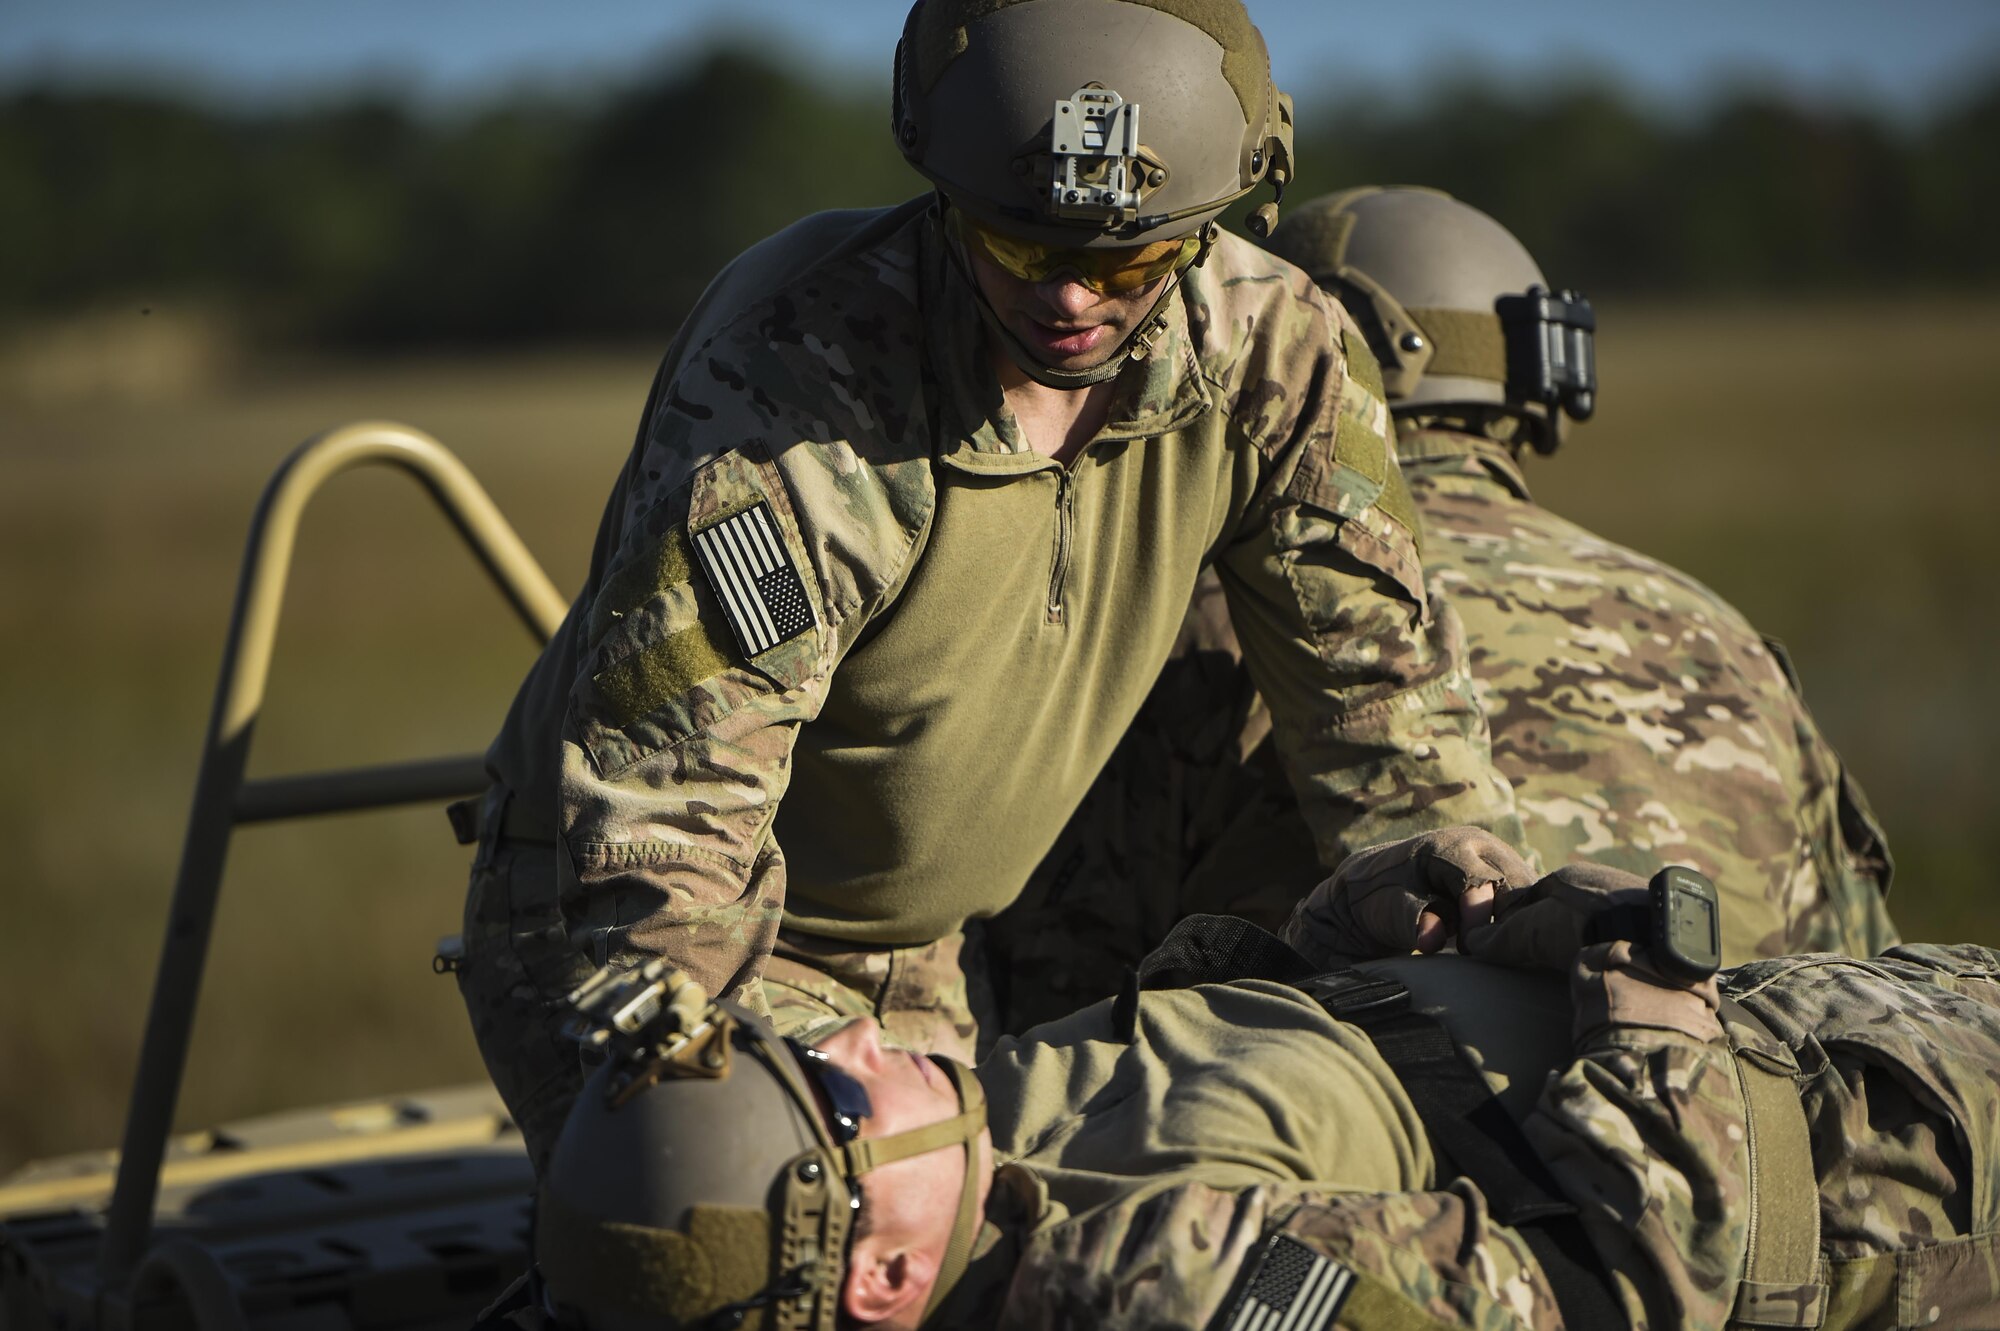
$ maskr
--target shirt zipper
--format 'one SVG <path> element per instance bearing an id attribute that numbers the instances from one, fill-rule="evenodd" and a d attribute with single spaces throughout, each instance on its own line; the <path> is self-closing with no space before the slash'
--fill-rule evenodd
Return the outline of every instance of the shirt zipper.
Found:
<path id="1" fill-rule="evenodd" d="M 1055 469 L 1058 487 L 1055 509 L 1055 556 L 1050 583 L 1046 617 L 1047 623 L 1059 625 L 1065 622 L 1065 585 L 1071 549 L 1073 514 L 1073 483 L 1071 471 L 1064 465 Z"/>

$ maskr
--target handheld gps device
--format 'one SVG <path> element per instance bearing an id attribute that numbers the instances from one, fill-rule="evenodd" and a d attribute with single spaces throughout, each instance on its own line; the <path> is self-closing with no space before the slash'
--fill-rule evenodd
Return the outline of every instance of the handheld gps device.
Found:
<path id="1" fill-rule="evenodd" d="M 1721 963 L 1720 909 L 1716 887 L 1704 874 L 1684 866 L 1669 866 L 1656 873 L 1649 882 L 1650 920 L 1647 940 L 1654 964 L 1663 972 L 1685 983 L 1695 983 L 1714 975 Z"/>

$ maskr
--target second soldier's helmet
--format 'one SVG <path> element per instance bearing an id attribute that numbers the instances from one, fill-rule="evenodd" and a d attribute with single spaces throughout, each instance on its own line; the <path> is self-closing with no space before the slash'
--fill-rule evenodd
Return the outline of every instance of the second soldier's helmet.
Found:
<path id="1" fill-rule="evenodd" d="M 1558 410 L 1580 421 L 1595 411 L 1594 315 L 1588 302 L 1573 292 L 1550 293 L 1540 267 L 1519 240 L 1493 218 L 1443 192 L 1427 188 L 1369 186 L 1324 197 L 1292 209 L 1266 244 L 1338 297 L 1360 324 L 1380 364 L 1391 408 L 1401 413 L 1428 407 L 1475 406 L 1510 408 L 1544 423 Z M 1543 432 L 1537 443 L 1546 451 L 1554 446 L 1553 432 Z"/>
<path id="2" fill-rule="evenodd" d="M 1075 248 L 1140 245 L 1190 235 L 1265 179 L 1281 190 L 1291 174 L 1291 101 L 1272 84 L 1266 47 L 1239 0 L 916 0 L 896 52 L 891 126 L 903 155 L 953 203 L 986 227 L 1039 244 Z"/>
<path id="3" fill-rule="evenodd" d="M 573 995 L 575 1035 L 606 1059 L 586 1083 L 563 1128 L 539 1191 L 535 1228 L 536 1262 L 548 1310 L 558 1324 L 576 1331 L 835 1331 L 848 1241 L 859 1206 L 858 1177 L 881 1165 L 952 1145 L 965 1148 L 967 1169 L 956 1223 L 927 1316 L 962 1273 L 976 1233 L 977 1157 L 985 1106 L 976 1081 L 960 1064 L 938 1061 L 960 1096 L 961 1113 L 942 1122 L 883 1137 L 858 1138 L 867 1093 L 809 1049 L 778 1037 L 762 1019 L 726 1002 L 710 1002 L 696 983 L 657 960 L 634 972 L 602 971 Z"/>

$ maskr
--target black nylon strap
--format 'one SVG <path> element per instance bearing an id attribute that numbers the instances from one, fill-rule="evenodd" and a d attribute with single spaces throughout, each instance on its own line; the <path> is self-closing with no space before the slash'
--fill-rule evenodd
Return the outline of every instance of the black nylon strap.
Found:
<path id="1" fill-rule="evenodd" d="M 1137 969 L 1139 989 L 1185 988 L 1200 984 L 1254 978 L 1293 984 L 1313 976 L 1314 968 L 1292 948 L 1257 925 L 1235 916 L 1192 915 L 1178 922 L 1159 946 L 1144 958 Z"/>
<path id="2" fill-rule="evenodd" d="M 1350 970 L 1317 975 L 1298 953 L 1259 927 L 1231 916 L 1191 916 L 1177 924 L 1160 947 L 1142 961 L 1114 1010 L 1119 1030 L 1132 1031 L 1139 991 L 1259 977 L 1293 985 L 1317 1000 L 1333 1017 L 1363 1030 L 1404 1088 L 1443 1164 L 1479 1186 L 1497 1223 L 1513 1227 L 1533 1253 L 1554 1295 L 1566 1327 L 1595 1330 L 1628 1323 L 1592 1244 L 1543 1161 L 1439 1020 L 1411 1010 L 1408 991 L 1399 981 Z"/>
<path id="3" fill-rule="evenodd" d="M 1573 1215 L 1524 1224 L 1515 1229 L 1538 1261 L 1558 1306 L 1564 1327 L 1587 1331 L 1628 1326 L 1631 1321 L 1613 1294 L 1610 1279 L 1581 1224 Z"/>
<path id="4" fill-rule="evenodd" d="M 524 1323 L 519 1319 L 522 1314 L 541 1308 L 544 1302 L 542 1281 L 538 1267 L 531 1265 L 528 1271 L 515 1278 L 494 1301 L 481 1311 L 471 1331 L 517 1331 Z"/>
<path id="5" fill-rule="evenodd" d="M 1626 1321 L 1586 1232 L 1543 1161 L 1439 1020 L 1410 1010 L 1407 991 L 1399 982 L 1356 972 L 1336 972 L 1299 985 L 1336 1018 L 1362 1028 L 1401 1083 L 1437 1152 L 1453 1171 L 1475 1183 L 1486 1197 L 1495 1222 L 1514 1228 L 1533 1253 L 1555 1297 L 1566 1328 L 1618 1327 Z"/>
<path id="6" fill-rule="evenodd" d="M 1486 1195 L 1496 1220 L 1509 1226 L 1575 1213 L 1536 1152 L 1478 1073 L 1466 1063 L 1457 1044 L 1438 1020 L 1426 1015 L 1383 1008 L 1351 1016 L 1323 1001 L 1331 1014 L 1362 1029 L 1397 1076 L 1438 1151 L 1456 1172 L 1472 1179 Z"/>
<path id="7" fill-rule="evenodd" d="M 1127 1043 L 1135 1036 L 1139 993 L 1144 990 L 1181 988 L 1246 979 L 1263 979 L 1295 985 L 1314 974 L 1314 968 L 1290 946 L 1257 925 L 1234 916 L 1196 914 L 1181 919 L 1128 977 L 1112 1008 L 1113 1027 Z"/>

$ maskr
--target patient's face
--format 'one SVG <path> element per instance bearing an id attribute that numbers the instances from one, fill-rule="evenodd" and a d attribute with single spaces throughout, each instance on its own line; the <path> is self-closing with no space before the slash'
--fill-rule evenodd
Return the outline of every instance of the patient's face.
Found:
<path id="1" fill-rule="evenodd" d="M 818 1043 L 817 1048 L 837 1067 L 861 1083 L 868 1092 L 873 1112 L 863 1123 L 860 1136 L 867 1138 L 881 1137 L 945 1119 L 958 1113 L 957 1094 L 944 1073 L 923 1056 L 882 1045 L 879 1028 L 873 1021 L 855 1021 Z"/>
<path id="2" fill-rule="evenodd" d="M 832 1063 L 860 1083 L 868 1092 L 872 1111 L 859 1127 L 861 1138 L 880 1138 L 947 1119 L 959 1113 L 957 1093 L 946 1074 L 925 1057 L 881 1044 L 879 1028 L 871 1021 L 857 1021 L 817 1044 Z M 868 1194 L 874 1232 L 886 1235 L 937 1236 L 940 1248 L 954 1221 L 966 1166 L 964 1150 L 955 1144 L 877 1168 L 861 1181 Z M 981 1133 L 979 1167 L 984 1175 L 991 1170 L 990 1136 Z"/>

